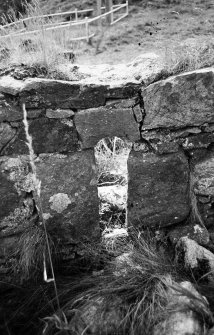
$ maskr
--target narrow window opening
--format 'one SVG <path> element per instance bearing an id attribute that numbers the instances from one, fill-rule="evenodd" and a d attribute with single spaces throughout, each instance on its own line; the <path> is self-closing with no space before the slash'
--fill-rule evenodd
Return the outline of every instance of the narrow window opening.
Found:
<path id="1" fill-rule="evenodd" d="M 132 146 L 131 142 L 125 141 L 117 137 L 105 138 L 100 140 L 95 147 L 95 157 L 98 173 L 98 193 L 100 204 L 99 203 L 100 225 L 102 236 L 108 237 L 114 239 L 113 236 L 127 235 L 127 202 L 128 180 L 127 160 Z"/>

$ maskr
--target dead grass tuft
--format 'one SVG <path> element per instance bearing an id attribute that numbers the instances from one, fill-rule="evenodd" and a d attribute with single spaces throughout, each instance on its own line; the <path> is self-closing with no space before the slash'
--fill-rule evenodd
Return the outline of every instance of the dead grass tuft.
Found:
<path id="1" fill-rule="evenodd" d="M 205 39 L 201 40 L 189 41 L 185 43 L 172 46 L 166 47 L 163 56 L 163 61 L 164 67 L 162 71 L 157 76 L 154 81 L 158 81 L 159 80 L 168 78 L 170 76 L 176 75 L 185 72 L 192 71 L 203 68 L 210 67 L 214 65 L 214 40 L 212 39 L 209 40 Z"/>
<path id="2" fill-rule="evenodd" d="M 15 258 L 16 256 L 17 262 L 14 271 L 20 278 L 20 282 L 31 279 L 35 280 L 42 277 L 42 273 L 44 257 L 48 260 L 47 247 L 47 243 L 44 231 L 42 227 L 36 225 L 32 225 L 22 233 L 19 239 L 17 244 Z M 54 250 L 54 244 L 49 237 L 49 242 L 52 250 Z"/>
<path id="3" fill-rule="evenodd" d="M 120 175 L 124 175 L 127 171 L 127 160 L 129 153 L 131 149 L 131 143 L 127 141 L 123 141 L 123 140 L 117 137 L 111 138 L 104 138 L 98 142 L 95 148 L 95 157 L 98 168 L 98 176 L 104 175 L 108 175 L 110 172 L 114 174 Z"/>

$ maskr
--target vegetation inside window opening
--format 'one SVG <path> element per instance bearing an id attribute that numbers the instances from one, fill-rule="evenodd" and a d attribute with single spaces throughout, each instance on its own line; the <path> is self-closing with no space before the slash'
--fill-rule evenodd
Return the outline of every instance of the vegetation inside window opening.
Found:
<path id="1" fill-rule="evenodd" d="M 124 229 L 126 228 L 127 192 L 128 173 L 127 168 L 127 160 L 131 147 L 131 143 L 123 140 L 117 137 L 106 138 L 99 141 L 95 148 L 95 155 L 98 172 L 98 194 L 100 201 L 100 224 L 103 234 L 111 234 L 114 230 L 114 234 L 125 233 Z"/>

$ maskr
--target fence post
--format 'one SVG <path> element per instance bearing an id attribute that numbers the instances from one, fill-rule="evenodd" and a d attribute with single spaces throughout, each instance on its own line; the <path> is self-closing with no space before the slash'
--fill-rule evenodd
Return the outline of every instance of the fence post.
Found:
<path id="1" fill-rule="evenodd" d="M 78 11 L 76 7 L 75 10 L 75 21 L 78 21 Z"/>
<path id="2" fill-rule="evenodd" d="M 106 12 L 110 12 L 112 8 L 112 0 L 105 0 L 106 7 L 105 5 L 106 8 L 105 9 Z M 111 12 L 110 14 L 106 16 L 106 20 L 108 24 L 111 24 Z"/>
<path id="3" fill-rule="evenodd" d="M 97 0 L 97 3 L 96 16 L 100 16 L 101 14 L 101 0 Z M 98 25 L 100 29 L 101 26 L 101 19 L 102 18 L 98 19 Z"/>
<path id="4" fill-rule="evenodd" d="M 110 16 L 110 24 L 114 23 L 113 22 L 113 12 L 111 12 Z M 113 5 L 112 7 L 111 5 L 111 11 L 114 9 Z"/>
<path id="5" fill-rule="evenodd" d="M 87 43 L 89 43 L 89 28 L 88 17 L 85 17 L 85 21 L 86 35 Z"/>
<path id="6" fill-rule="evenodd" d="M 128 4 L 128 0 L 126 2 L 126 15 L 130 14 L 129 13 Z"/>

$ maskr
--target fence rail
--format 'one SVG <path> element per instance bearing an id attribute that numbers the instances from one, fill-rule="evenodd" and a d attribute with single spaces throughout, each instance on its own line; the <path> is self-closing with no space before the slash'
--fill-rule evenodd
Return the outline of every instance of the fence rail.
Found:
<path id="1" fill-rule="evenodd" d="M 78 13 L 88 13 L 93 11 L 93 9 L 89 9 L 69 11 L 60 13 L 48 14 L 44 15 L 25 18 L 15 22 L 10 23 L 0 27 L 1 31 L 7 33 L 7 34 L 0 36 L 0 41 L 11 37 L 19 37 L 27 35 L 32 35 L 37 34 L 42 30 L 40 29 L 32 30 L 28 30 L 26 22 L 42 18 L 58 17 L 61 16 L 61 17 L 73 14 L 75 15 L 75 20 L 73 21 L 55 22 L 42 24 L 41 28 L 44 32 L 47 31 L 51 31 L 69 28 L 81 25 L 85 26 L 84 32 L 85 30 L 85 35 L 80 37 L 76 37 L 70 38 L 70 41 L 85 40 L 88 42 L 95 34 L 90 32 L 90 24 L 106 17 L 110 17 L 110 25 L 112 25 L 124 18 L 128 15 L 128 1 L 124 4 L 112 5 L 111 10 L 93 18 L 86 17 L 82 20 L 78 20 Z M 6 29 L 14 26 L 18 27 L 16 26 L 21 25 L 19 32 L 12 32 L 8 33 Z M 126 13 L 114 19 L 114 14 L 124 8 Z M 105 7 L 101 7 L 101 9 L 105 9 Z"/>

